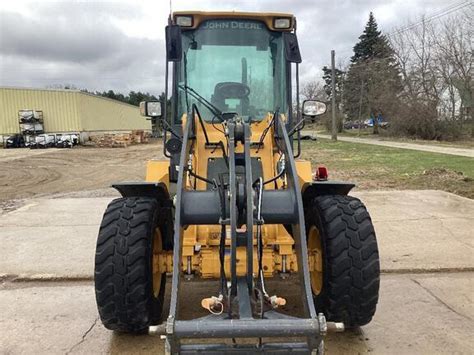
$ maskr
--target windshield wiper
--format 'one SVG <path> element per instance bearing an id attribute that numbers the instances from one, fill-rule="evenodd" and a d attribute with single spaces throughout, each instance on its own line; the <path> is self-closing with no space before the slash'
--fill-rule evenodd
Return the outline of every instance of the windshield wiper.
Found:
<path id="1" fill-rule="evenodd" d="M 222 115 L 224 114 L 220 110 L 205 98 L 192 88 L 186 85 L 178 85 L 178 86 L 181 90 L 185 91 L 186 94 L 188 94 L 197 100 L 204 106 L 222 122 L 223 120 Z"/>

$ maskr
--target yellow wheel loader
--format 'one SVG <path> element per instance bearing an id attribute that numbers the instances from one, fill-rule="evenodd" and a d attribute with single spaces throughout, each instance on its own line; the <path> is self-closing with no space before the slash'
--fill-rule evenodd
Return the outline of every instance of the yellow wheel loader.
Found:
<path id="1" fill-rule="evenodd" d="M 166 31 L 166 74 L 164 102 L 144 101 L 140 107 L 141 113 L 163 126 L 165 160 L 148 162 L 145 182 L 121 183 L 113 185 L 123 196 L 110 202 L 104 214 L 99 233 L 95 261 L 95 279 L 96 299 L 101 320 L 106 328 L 120 332 L 161 334 L 164 338 L 167 353 L 283 352 L 323 353 L 323 337 L 327 330 L 366 325 L 373 318 L 378 299 L 379 281 L 379 259 L 376 238 L 370 216 L 361 201 L 348 195 L 354 184 L 327 180 L 327 170 L 321 166 L 314 175 L 310 162 L 299 159 L 301 151 L 300 133 L 306 119 L 311 119 L 325 112 L 325 104 L 314 100 L 299 103 L 298 65 L 301 61 L 296 32 L 296 19 L 292 14 L 221 12 L 175 12 L 170 17 Z M 270 278 L 276 278 L 284 290 L 290 274 L 298 275 L 300 281 L 291 283 L 301 297 L 296 305 L 288 305 L 284 294 L 272 294 L 266 284 Z M 197 300 L 179 294 L 183 282 L 198 279 L 215 280 L 207 297 Z M 183 298 L 195 308 L 201 308 L 206 315 L 195 319 L 184 316 L 180 302 Z M 167 274 L 171 276 L 169 299 L 164 299 Z M 302 315 L 293 315 L 287 310 L 296 307 L 302 310 Z M 165 303 L 168 313 L 162 315 Z"/>

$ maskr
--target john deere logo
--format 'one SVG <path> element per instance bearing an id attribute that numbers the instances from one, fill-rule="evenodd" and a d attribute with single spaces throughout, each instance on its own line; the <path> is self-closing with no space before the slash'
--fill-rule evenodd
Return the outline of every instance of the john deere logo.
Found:
<path id="1" fill-rule="evenodd" d="M 229 29 L 250 30 L 262 30 L 263 28 L 263 24 L 259 23 L 252 22 L 230 21 L 208 21 L 202 25 L 201 28 L 206 29 Z"/>

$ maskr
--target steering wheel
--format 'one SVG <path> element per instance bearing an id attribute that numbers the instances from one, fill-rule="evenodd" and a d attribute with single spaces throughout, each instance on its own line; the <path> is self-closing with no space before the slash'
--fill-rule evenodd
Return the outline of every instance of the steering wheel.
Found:
<path id="1" fill-rule="evenodd" d="M 215 94 L 224 98 L 233 98 L 238 99 L 247 98 L 250 93 L 250 89 L 247 85 L 237 82 L 220 82 L 215 87 Z"/>

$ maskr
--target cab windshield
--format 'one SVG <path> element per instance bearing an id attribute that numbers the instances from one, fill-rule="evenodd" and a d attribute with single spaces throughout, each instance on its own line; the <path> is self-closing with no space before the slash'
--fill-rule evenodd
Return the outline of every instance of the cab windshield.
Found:
<path id="1" fill-rule="evenodd" d="M 282 33 L 269 31 L 264 23 L 256 21 L 236 20 L 209 20 L 202 23 L 198 29 L 182 32 L 183 40 L 183 59 L 178 65 L 178 87 L 190 87 L 223 112 L 234 112 L 250 121 L 260 121 L 269 113 L 274 111 L 278 108 L 284 114 L 287 110 L 286 73 L 286 62 L 284 58 Z M 214 115 L 199 101 L 186 94 L 185 90 L 178 89 L 178 119 L 185 113 L 189 112 L 192 104 L 196 104 L 204 120 L 210 122 Z"/>

